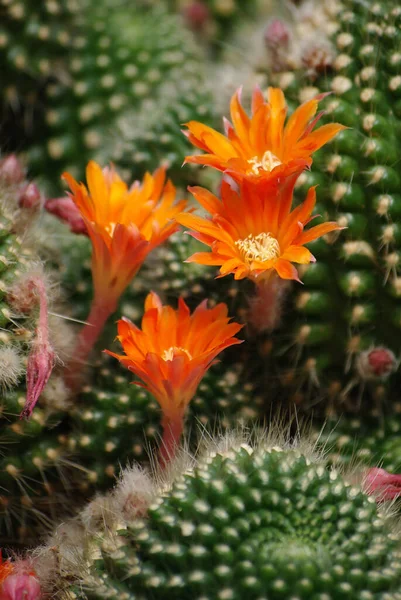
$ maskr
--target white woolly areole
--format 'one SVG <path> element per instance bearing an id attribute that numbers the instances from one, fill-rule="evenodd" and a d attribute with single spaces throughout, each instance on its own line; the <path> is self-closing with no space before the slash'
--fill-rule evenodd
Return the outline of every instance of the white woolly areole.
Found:
<path id="1" fill-rule="evenodd" d="M 123 518 L 129 521 L 139 516 L 144 516 L 148 508 L 155 498 L 157 492 L 155 484 L 149 474 L 138 465 L 133 465 L 122 472 L 120 479 L 112 495 L 113 499 L 113 506 L 116 512 L 121 514 Z"/>
<path id="2" fill-rule="evenodd" d="M 25 370 L 23 364 L 22 359 L 17 350 L 11 346 L 5 346 L 0 349 L 0 390 L 6 390 L 16 385 Z"/>

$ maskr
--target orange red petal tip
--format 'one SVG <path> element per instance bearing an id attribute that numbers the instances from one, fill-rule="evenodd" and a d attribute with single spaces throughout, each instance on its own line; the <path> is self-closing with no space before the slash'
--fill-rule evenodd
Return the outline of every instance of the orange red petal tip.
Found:
<path id="1" fill-rule="evenodd" d="M 255 181 L 284 178 L 311 166 L 313 153 L 332 139 L 344 126 L 337 123 L 325 124 L 315 131 L 314 128 L 323 113 L 316 114 L 319 102 L 328 94 L 321 94 L 299 106 L 286 121 L 287 107 L 282 89 L 269 87 L 267 93 L 267 101 L 259 88 L 255 88 L 252 98 L 251 116 L 247 115 L 241 104 L 241 87 L 233 96 L 230 104 L 231 122 L 225 119 L 225 135 L 197 121 L 186 122 L 187 129 L 184 133 L 193 145 L 204 151 L 204 154 L 187 156 L 184 162 L 205 165 L 230 174 L 237 182 L 245 178 Z"/>
<path id="2" fill-rule="evenodd" d="M 164 417 L 171 420 L 183 417 L 186 408 L 193 396 L 203 376 L 213 363 L 219 353 L 230 346 L 243 342 L 235 336 L 243 326 L 230 320 L 226 304 L 222 303 L 208 309 L 206 299 L 191 313 L 184 300 L 180 297 L 177 310 L 163 304 L 156 293 L 150 292 L 146 298 L 141 330 L 126 318 L 118 321 L 118 339 L 122 346 L 125 354 L 121 355 L 108 350 L 104 352 L 116 358 L 142 381 L 134 382 L 148 390 L 156 398 L 162 409 Z"/>
<path id="3" fill-rule="evenodd" d="M 274 273 L 283 279 L 299 281 L 298 271 L 293 263 L 302 264 L 314 262 L 315 258 L 304 245 L 332 231 L 342 229 L 336 222 L 323 223 L 309 229 L 304 228 L 310 222 L 316 199 L 315 187 L 310 188 L 304 202 L 291 211 L 293 191 L 295 181 L 288 180 L 287 185 L 264 189 L 244 180 L 237 191 L 224 182 L 221 188 L 221 201 L 208 191 L 202 188 L 191 188 L 191 192 L 203 208 L 210 213 L 210 218 L 205 218 L 192 214 L 182 214 L 177 217 L 178 222 L 189 229 L 188 233 L 211 248 L 211 252 L 198 252 L 191 256 L 187 261 L 207 265 L 220 266 L 219 278 L 232 273 L 235 279 L 249 278 L 257 282 L 267 279 Z"/>
<path id="4" fill-rule="evenodd" d="M 113 166 L 102 169 L 95 161 L 89 161 L 86 170 L 87 185 L 78 182 L 67 172 L 62 176 L 71 189 L 70 196 L 83 220 L 92 243 L 92 272 L 96 297 L 108 296 L 117 300 L 139 269 L 148 254 L 178 229 L 174 216 L 186 209 L 186 200 L 175 201 L 176 190 L 171 181 L 166 181 L 166 170 L 161 167 L 152 174 L 146 173 L 141 183 L 137 181 L 130 187 L 122 180 Z"/>

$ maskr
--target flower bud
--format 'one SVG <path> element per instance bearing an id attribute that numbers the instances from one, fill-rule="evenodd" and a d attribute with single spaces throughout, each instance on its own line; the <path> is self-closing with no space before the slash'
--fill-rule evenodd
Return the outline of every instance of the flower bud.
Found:
<path id="1" fill-rule="evenodd" d="M 41 591 L 39 582 L 36 577 L 31 574 L 14 574 L 7 577 L 3 583 L 2 587 L 0 589 L 0 600 L 38 600 L 41 596 Z"/>
<path id="2" fill-rule="evenodd" d="M 63 198 L 58 198 L 47 200 L 45 204 L 45 209 L 50 213 L 54 215 L 69 226 L 72 233 L 88 235 L 85 223 L 78 209 L 72 199 L 68 197 Z"/>
<path id="3" fill-rule="evenodd" d="M 391 474 L 381 468 L 372 468 L 368 470 L 364 483 L 365 492 L 370 495 L 374 495 L 378 501 L 392 500 L 400 496 L 401 496 L 401 474 Z"/>
<path id="4" fill-rule="evenodd" d="M 19 199 L 19 207 L 27 209 L 35 209 L 40 207 L 41 201 L 41 194 L 37 186 L 33 183 L 29 183 L 21 192 Z"/>
<path id="5" fill-rule="evenodd" d="M 276 50 L 279 48 L 287 48 L 290 39 L 290 35 L 289 30 L 286 24 L 280 19 L 272 19 L 268 24 L 265 31 L 264 36 L 265 43 L 267 47 L 271 50 Z"/>
<path id="6" fill-rule="evenodd" d="M 24 179 L 25 175 L 24 170 L 19 160 L 15 154 L 11 154 L 0 161 L 0 181 L 10 184 L 17 184 L 21 183 Z"/>
<path id="7" fill-rule="evenodd" d="M 391 375 L 396 369 L 398 365 L 396 358 L 393 352 L 387 348 L 379 346 L 360 353 L 357 359 L 356 364 L 357 370 L 362 379 L 367 380 L 385 379 Z"/>

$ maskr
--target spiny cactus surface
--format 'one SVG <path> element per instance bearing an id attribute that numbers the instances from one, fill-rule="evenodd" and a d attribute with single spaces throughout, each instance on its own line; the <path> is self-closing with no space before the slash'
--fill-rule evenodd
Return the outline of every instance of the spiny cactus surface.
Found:
<path id="1" fill-rule="evenodd" d="M 0 92 L 0 129 L 2 137 L 1 146 L 6 146 L 9 151 L 13 144 L 17 149 L 34 135 L 35 121 L 40 118 L 43 102 L 43 88 L 47 81 L 58 71 L 74 37 L 75 21 L 80 5 L 74 0 L 63 2 L 56 0 L 45 0 L 39 3 L 34 0 L 1 0 L 0 5 L 0 67 L 2 75 L 2 88 Z"/>
<path id="2" fill-rule="evenodd" d="M 53 288 L 60 277 L 64 303 L 52 308 L 57 314 L 76 319 L 86 319 L 92 294 L 88 240 L 47 225 L 61 244 L 62 260 L 51 244 L 47 247 L 41 247 L 42 233 L 32 234 L 29 226 L 32 221 L 30 210 L 21 208 L 17 202 L 26 183 L 6 189 L 2 211 L 2 233 L 0 258 L 2 291 L 0 351 L 2 389 L 0 393 L 1 414 L 0 419 L 0 519 L 2 544 L 30 543 L 37 532 L 46 531 L 56 519 L 70 510 L 76 501 L 98 489 L 104 489 L 114 484 L 119 465 L 133 459 L 146 463 L 160 441 L 160 409 L 148 393 L 131 383 L 136 377 L 100 352 L 105 348 L 112 347 L 116 331 L 112 317 L 88 369 L 84 387 L 75 402 L 70 397 L 63 381 L 63 366 L 72 347 L 66 347 L 29 420 L 19 418 L 26 402 L 26 365 L 36 331 L 38 307 L 35 301 L 28 314 L 16 311 L 16 304 L 29 301 L 29 297 L 21 286 L 36 263 L 41 265 L 41 277 L 51 268 Z M 206 374 L 191 405 L 187 421 L 187 429 L 195 446 L 199 424 L 218 430 L 264 416 L 260 398 L 255 397 L 253 386 L 242 366 L 223 361 Z M 116 317 L 123 314 L 138 322 L 142 316 L 144 299 L 151 288 L 158 290 L 174 304 L 183 292 L 191 293 L 191 280 L 193 284 L 193 304 L 197 305 L 204 297 L 204 289 L 196 287 L 200 269 L 187 270 L 191 275 L 181 272 L 181 263 L 188 248 L 180 243 L 181 234 L 157 254 L 133 281 L 122 302 Z M 52 337 L 73 337 L 70 330 L 60 329 L 65 322 L 61 317 L 54 317 L 51 326 Z M 22 229 L 20 235 L 14 231 L 17 221 Z M 43 268 L 43 256 L 48 260 Z"/>
<path id="3" fill-rule="evenodd" d="M 331 459 L 336 464 L 340 463 L 344 465 L 363 464 L 370 466 L 377 464 L 392 473 L 398 473 L 401 469 L 401 446 L 400 441 L 401 421 L 400 417 L 401 405 L 397 401 L 394 405 L 394 414 L 384 416 L 378 411 L 373 410 L 368 414 L 327 418 L 323 426 L 316 428 L 315 439 L 324 447 Z"/>
<path id="4" fill-rule="evenodd" d="M 137 479 L 129 492 L 129 473 L 113 493 L 111 509 L 118 521 L 113 532 L 89 531 L 91 547 L 88 570 L 81 577 L 71 596 L 93 600 L 122 596 L 127 599 L 194 598 L 238 599 L 246 596 L 256 600 L 350 598 L 395 600 L 401 597 L 400 576 L 400 547 L 395 535 L 394 523 L 361 488 L 347 484 L 337 472 L 329 470 L 322 459 L 305 456 L 305 448 L 281 447 L 262 442 L 257 448 L 230 442 L 209 451 L 194 464 L 173 473 L 171 481 L 164 481 L 152 491 Z M 97 510 L 95 506 L 86 510 L 86 518 Z M 124 516 L 118 515 L 118 505 Z"/>
<path id="5" fill-rule="evenodd" d="M 28 0 L 7 2 L 2 3 L 4 27 L 0 39 L 0 65 L 4 65 L 3 104 L 8 107 L 5 122 L 7 147 L 27 150 L 31 172 L 48 182 L 49 190 L 60 191 L 60 175 L 66 169 L 83 178 L 82 166 L 92 157 L 105 164 L 112 160 L 139 178 L 147 168 L 151 170 L 164 161 L 176 168 L 176 176 L 181 173 L 179 168 L 188 147 L 180 131 L 180 124 L 197 115 L 203 118 L 210 116 L 210 101 L 203 74 L 200 51 L 190 34 L 175 15 L 170 15 L 160 6 L 151 9 L 136 7 L 132 3 L 85 0 L 79 7 L 73 2 L 62 3 L 50 0 L 39 7 Z"/>
<path id="6" fill-rule="evenodd" d="M 318 152 L 311 172 L 305 172 L 299 179 L 300 198 L 311 185 L 318 184 L 316 213 L 333 218 L 345 228 L 338 239 L 334 236 L 310 244 L 310 248 L 319 261 L 306 267 L 302 277 L 305 287 L 293 289 L 286 308 L 286 314 L 274 340 L 272 365 L 296 402 L 314 403 L 319 396 L 348 404 L 348 408 L 357 410 L 362 398 L 373 397 L 377 403 L 397 398 L 400 382 L 398 359 L 400 351 L 400 265 L 399 261 L 400 179 L 397 163 L 400 152 L 400 66 L 401 12 L 397 2 L 390 0 L 384 3 L 344 0 L 336 4 L 332 19 L 334 58 L 330 64 L 307 64 L 275 75 L 274 80 L 285 89 L 286 97 L 295 105 L 321 92 L 331 92 L 325 100 L 326 121 L 339 121 L 351 128 L 340 133 L 333 142 Z M 324 36 L 318 29 L 313 39 L 309 39 L 309 49 L 325 42 Z"/>

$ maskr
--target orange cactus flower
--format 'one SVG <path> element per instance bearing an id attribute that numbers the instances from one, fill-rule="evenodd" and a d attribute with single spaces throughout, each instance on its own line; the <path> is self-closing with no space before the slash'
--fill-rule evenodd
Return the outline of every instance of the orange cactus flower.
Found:
<path id="1" fill-rule="evenodd" d="M 229 323 L 226 304 L 221 303 L 209 309 L 205 300 L 191 313 L 184 300 L 180 297 L 177 311 L 169 306 L 163 306 L 160 299 L 156 293 L 150 292 L 145 301 L 145 311 L 142 321 L 142 331 L 126 318 L 118 321 L 118 338 L 126 354 L 120 355 L 105 349 L 106 354 L 113 356 L 141 379 L 143 383 L 133 382 L 149 390 L 158 401 L 166 418 L 172 421 L 182 417 L 202 378 L 220 352 L 230 346 L 241 343 L 239 339 L 233 337 L 243 327 L 239 323 Z"/>
<path id="2" fill-rule="evenodd" d="M 311 165 L 313 153 L 329 141 L 345 127 L 337 123 L 327 124 L 314 131 L 312 130 L 323 113 L 315 116 L 319 102 L 326 94 L 321 94 L 306 102 L 296 109 L 285 124 L 287 109 L 283 92 L 279 89 L 269 87 L 267 95 L 268 101 L 266 102 L 260 89 L 256 88 L 253 93 L 251 118 L 246 114 L 240 102 L 241 88 L 232 96 L 230 108 L 232 123 L 224 119 L 226 136 L 199 122 L 193 121 L 186 123 L 188 131 L 183 132 L 195 146 L 205 151 L 204 155 L 187 156 L 184 162 L 211 166 L 232 176 L 237 182 L 245 178 L 256 181 L 286 177 L 295 172 L 299 172 Z"/>
<path id="3" fill-rule="evenodd" d="M 223 182 L 221 190 L 222 196 L 221 201 L 207 190 L 197 187 L 189 188 L 202 207 L 212 215 L 211 219 L 201 217 L 196 215 L 182 214 L 176 218 L 181 224 L 193 230 L 188 233 L 203 243 L 211 247 L 212 252 L 197 252 L 186 261 L 200 264 L 220 266 L 220 277 L 233 273 L 235 279 L 251 278 L 256 282 L 267 279 L 274 271 L 283 279 L 299 280 L 297 270 L 292 263 L 305 264 L 316 260 L 304 245 L 327 233 L 341 228 L 334 222 L 329 222 L 304 230 L 304 226 L 310 221 L 316 200 L 315 188 L 310 188 L 305 201 L 291 211 L 294 182 L 293 178 L 282 186 L 256 186 L 247 180 L 243 181 L 238 192 L 232 189 L 227 182 Z"/>
<path id="4" fill-rule="evenodd" d="M 62 174 L 72 192 L 70 196 L 80 212 L 85 223 L 93 245 L 92 269 L 95 297 L 106 297 L 117 300 L 141 266 L 148 253 L 168 238 L 178 227 L 173 218 L 185 208 L 186 201 L 182 200 L 174 204 L 176 190 L 170 180 L 165 183 L 165 170 L 161 167 L 152 175 L 147 172 L 142 183 L 136 182 L 129 188 L 112 167 L 103 169 L 94 161 L 90 161 L 87 166 L 86 173 L 88 188 L 82 183 L 78 184 L 69 173 Z"/>

